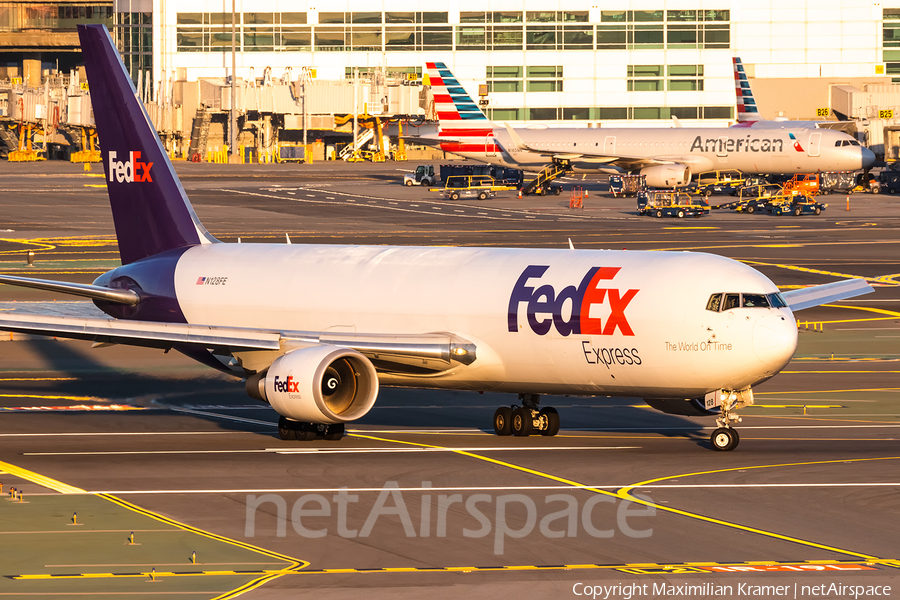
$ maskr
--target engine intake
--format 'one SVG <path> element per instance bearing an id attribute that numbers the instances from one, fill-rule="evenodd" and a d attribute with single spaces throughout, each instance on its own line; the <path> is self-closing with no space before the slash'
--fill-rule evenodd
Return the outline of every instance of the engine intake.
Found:
<path id="1" fill-rule="evenodd" d="M 681 164 L 668 164 L 648 167 L 641 169 L 640 174 L 645 176 L 647 186 L 652 187 L 665 187 L 669 188 L 689 185 L 691 178 L 691 171 L 689 166 Z"/>
<path id="2" fill-rule="evenodd" d="M 246 380 L 246 392 L 252 397 L 269 403 L 280 415 L 296 421 L 319 423 L 342 423 L 359 419 L 369 412 L 376 399 L 379 386 L 375 368 L 365 356 L 355 350 L 326 345 L 316 345 L 293 350 L 276 359 L 267 371 L 253 375 Z"/>

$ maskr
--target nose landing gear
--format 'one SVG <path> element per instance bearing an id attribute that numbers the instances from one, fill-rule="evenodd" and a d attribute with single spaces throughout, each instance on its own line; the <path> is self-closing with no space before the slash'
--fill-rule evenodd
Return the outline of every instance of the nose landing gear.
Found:
<path id="1" fill-rule="evenodd" d="M 539 400 L 539 394 L 518 394 L 522 405 L 502 406 L 495 411 L 493 422 L 495 433 L 500 436 L 514 435 L 519 436 L 527 436 L 536 433 L 546 436 L 554 436 L 558 433 L 560 426 L 560 421 L 558 413 L 553 407 L 538 408 Z"/>
<path id="2" fill-rule="evenodd" d="M 731 451 L 738 446 L 740 439 L 737 431 L 732 427 L 732 423 L 739 423 L 743 420 L 735 413 L 738 409 L 752 405 L 754 401 L 751 388 L 738 391 L 720 390 L 707 395 L 707 400 L 714 399 L 720 405 L 721 414 L 716 420 L 717 427 L 711 435 L 710 440 L 713 449 L 717 451 Z"/>

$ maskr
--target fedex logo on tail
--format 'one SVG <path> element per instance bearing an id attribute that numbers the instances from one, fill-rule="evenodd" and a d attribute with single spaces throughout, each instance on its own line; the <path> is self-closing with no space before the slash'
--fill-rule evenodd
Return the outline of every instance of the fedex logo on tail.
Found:
<path id="1" fill-rule="evenodd" d="M 129 152 L 129 161 L 120 161 L 116 160 L 118 154 L 114 151 L 109 151 L 109 167 L 108 172 L 109 182 L 127 183 L 138 182 L 152 182 L 151 169 L 154 163 L 141 162 L 141 151 L 133 151 Z"/>
<path id="2" fill-rule="evenodd" d="M 510 298 L 508 312 L 508 331 L 513 332 L 519 331 L 519 312 L 522 304 L 526 305 L 526 320 L 532 331 L 539 335 L 546 335 L 553 326 L 563 337 L 571 334 L 596 335 L 614 335 L 617 329 L 623 336 L 635 336 L 625 316 L 625 309 L 640 290 L 632 289 L 624 291 L 603 284 L 615 278 L 620 267 L 591 267 L 578 286 L 570 285 L 557 292 L 552 285 L 547 284 L 536 287 L 528 284 L 530 280 L 541 278 L 550 267 L 532 265 L 525 268 L 513 288 Z M 591 308 L 599 305 L 608 305 L 610 313 L 605 319 L 591 317 Z"/>

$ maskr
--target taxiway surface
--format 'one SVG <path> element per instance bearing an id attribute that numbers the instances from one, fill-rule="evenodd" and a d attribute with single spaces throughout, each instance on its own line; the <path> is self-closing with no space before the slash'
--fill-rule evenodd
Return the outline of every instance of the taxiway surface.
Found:
<path id="1" fill-rule="evenodd" d="M 798 353 L 784 372 L 756 389 L 757 405 L 743 412 L 740 448 L 727 454 L 708 449 L 713 420 L 664 415 L 631 398 L 541 398 L 561 412 L 562 430 L 556 438 L 498 438 L 489 433 L 493 410 L 516 399 L 505 395 L 383 389 L 375 408 L 340 442 L 283 442 L 276 437 L 274 412 L 245 397 L 243 385 L 173 353 L 17 337 L 0 344 L 0 474 L 0 596 L 91 595 L 280 598 L 303 591 L 325 598 L 566 597 L 573 596 L 573 584 L 677 586 L 732 586 L 732 597 L 740 586 L 783 585 L 803 598 L 803 585 L 892 586 L 891 597 L 900 596 L 900 545 L 896 540 L 900 508 L 900 310 L 899 201 L 893 197 L 864 195 L 826 197 L 829 208 L 822 216 L 780 217 L 717 211 L 699 220 L 638 218 L 633 199 L 612 199 L 600 180 L 569 180 L 589 190 L 584 210 L 568 210 L 568 196 L 517 199 L 510 192 L 492 201 L 447 202 L 423 189 L 399 185 L 404 165 L 226 166 L 179 164 L 177 169 L 203 223 L 221 240 L 345 243 L 566 247 L 695 251 L 719 253 L 757 267 L 783 288 L 861 275 L 877 286 L 875 294 L 798 313 L 802 329 Z M 0 173 L 0 266 L 3 273 L 89 282 L 118 262 L 104 182 L 68 164 L 4 165 Z M 0 285 L 0 310 L 82 312 L 93 306 L 58 296 Z M 7 496 L 10 485 L 25 494 L 22 503 Z M 24 265 L 28 249 L 36 251 L 35 267 Z"/>

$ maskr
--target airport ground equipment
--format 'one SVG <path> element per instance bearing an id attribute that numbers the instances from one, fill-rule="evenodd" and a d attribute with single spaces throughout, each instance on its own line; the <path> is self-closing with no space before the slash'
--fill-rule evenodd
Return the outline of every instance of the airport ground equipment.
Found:
<path id="1" fill-rule="evenodd" d="M 778 216 L 785 215 L 799 216 L 809 214 L 818 215 L 827 208 L 827 204 L 823 204 L 815 200 L 813 195 L 797 194 L 790 196 L 786 196 L 784 201 L 776 203 L 770 203 L 768 210 L 770 214 Z"/>
<path id="2" fill-rule="evenodd" d="M 40 153 L 44 151 L 34 148 L 35 139 L 39 133 L 39 127 L 29 123 L 21 122 L 18 127 L 19 141 L 17 150 L 8 153 L 8 162 L 30 162 L 46 160 L 46 156 Z"/>
<path id="3" fill-rule="evenodd" d="M 507 186 L 498 186 L 491 176 L 481 175 L 462 175 L 460 176 L 451 176 L 446 182 L 446 186 L 442 191 L 445 198 L 454 201 L 461 199 L 475 198 L 482 200 L 496 197 L 496 191 L 514 189 Z"/>
<path id="4" fill-rule="evenodd" d="M 717 170 L 699 173 L 688 187 L 690 193 L 705 195 L 721 194 L 736 195 L 739 189 L 744 186 L 745 179 L 744 174 L 736 170 Z"/>
<path id="5" fill-rule="evenodd" d="M 573 187 L 569 204 L 569 209 L 578 208 L 584 209 L 583 202 L 584 198 L 586 195 L 583 186 L 577 185 Z"/>
<path id="6" fill-rule="evenodd" d="M 738 192 L 738 200 L 723 204 L 718 205 L 714 208 L 720 209 L 724 208 L 733 209 L 737 212 L 748 214 L 765 213 L 769 204 L 775 199 L 782 199 L 784 196 L 782 187 L 777 184 L 760 184 L 742 187 Z"/>
<path id="7" fill-rule="evenodd" d="M 900 171 L 886 170 L 879 174 L 878 179 L 881 185 L 881 190 L 888 194 L 895 194 L 900 193 Z"/>
<path id="8" fill-rule="evenodd" d="M 614 198 L 620 196 L 626 197 L 635 197 L 638 193 L 647 189 L 646 176 L 642 175 L 611 175 L 609 179 L 609 188 Z"/>
<path id="9" fill-rule="evenodd" d="M 516 187 L 520 186 L 524 178 L 523 170 L 506 167 L 497 166 L 486 164 L 444 164 L 440 166 L 440 179 L 446 181 L 450 176 L 469 175 L 487 175 L 493 178 L 496 184 Z"/>
<path id="10" fill-rule="evenodd" d="M 529 195 L 533 194 L 542 196 L 551 194 L 558 195 L 562 192 L 561 186 L 550 184 L 557 178 L 571 171 L 568 161 L 560 161 L 548 164 L 542 169 L 534 179 L 525 183 L 521 190 L 523 195 Z"/>
<path id="11" fill-rule="evenodd" d="M 403 178 L 403 182 L 405 186 L 423 185 L 428 186 L 436 185 L 437 179 L 433 165 L 417 165 L 415 172 L 404 174 Z"/>
<path id="12" fill-rule="evenodd" d="M 857 173 L 850 171 L 836 172 L 824 172 L 820 174 L 819 189 L 819 194 L 840 193 L 853 193 L 857 185 Z"/>
<path id="13" fill-rule="evenodd" d="M 796 174 L 789 180 L 783 184 L 784 194 L 792 194 L 801 193 L 807 195 L 817 195 L 820 190 L 820 177 L 818 173 L 808 173 L 804 174 Z"/>
<path id="14" fill-rule="evenodd" d="M 98 140 L 95 128 L 82 127 L 80 130 L 80 140 L 82 149 L 70 155 L 70 162 L 75 163 L 99 163 L 101 158 Z"/>
<path id="15" fill-rule="evenodd" d="M 710 208 L 709 203 L 705 199 L 693 198 L 687 193 L 667 190 L 650 190 L 639 193 L 637 200 L 638 212 L 642 215 L 660 218 L 665 216 L 681 218 L 688 217 L 700 217 L 709 213 Z"/>

